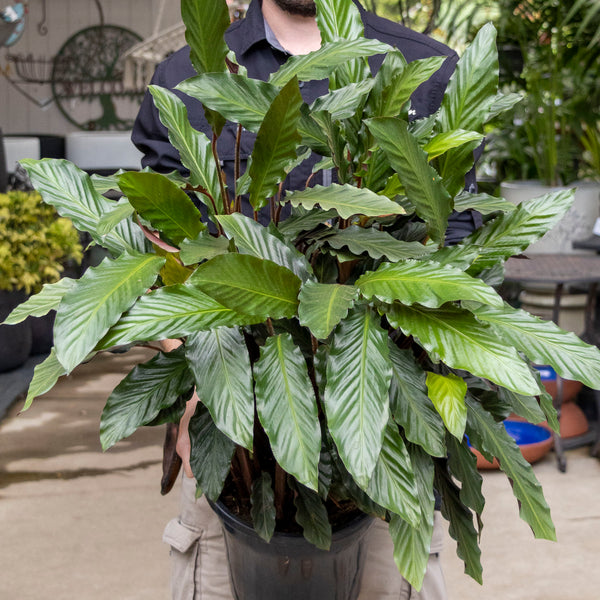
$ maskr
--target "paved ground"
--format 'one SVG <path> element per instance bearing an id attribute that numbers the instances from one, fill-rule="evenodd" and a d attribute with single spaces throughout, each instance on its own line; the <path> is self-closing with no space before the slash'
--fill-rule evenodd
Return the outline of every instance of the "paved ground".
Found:
<path id="1" fill-rule="evenodd" d="M 106 453 L 101 452 L 97 434 L 100 412 L 108 393 L 144 351 L 137 350 L 126 355 L 104 356 L 78 369 L 52 391 L 36 401 L 30 410 L 18 416 L 19 404 L 14 404 L 0 426 L 0 600 L 168 600 L 168 548 L 160 541 L 164 524 L 177 513 L 178 488 L 163 498 L 159 493 L 162 430 L 145 429 Z M 568 473 L 558 473 L 552 454 L 534 467 L 553 510 L 559 538 L 558 544 L 534 540 L 527 526 L 518 519 L 518 507 L 504 475 L 487 471 L 484 484 L 488 500 L 484 516 L 483 548 L 484 582 L 483 588 L 465 576 L 449 539 L 443 558 L 450 600 L 598 600 L 600 596 L 600 461 L 589 457 L 585 448 L 568 452 Z"/>

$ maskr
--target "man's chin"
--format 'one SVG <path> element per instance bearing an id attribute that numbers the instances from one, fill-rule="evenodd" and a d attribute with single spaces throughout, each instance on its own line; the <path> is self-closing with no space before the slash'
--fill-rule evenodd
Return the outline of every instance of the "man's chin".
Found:
<path id="1" fill-rule="evenodd" d="M 316 17 L 316 6 L 313 0 L 272 0 L 282 10 L 290 14 L 307 17 Z"/>

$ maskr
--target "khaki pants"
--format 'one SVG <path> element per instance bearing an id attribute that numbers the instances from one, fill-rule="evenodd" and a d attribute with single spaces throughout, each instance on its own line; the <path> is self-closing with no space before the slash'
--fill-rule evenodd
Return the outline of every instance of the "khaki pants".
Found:
<path id="1" fill-rule="evenodd" d="M 173 600 L 233 600 L 230 589 L 227 561 L 220 521 L 203 497 L 195 499 L 195 481 L 183 476 L 180 517 L 169 522 L 165 528 L 163 540 L 171 546 L 172 577 L 171 586 Z M 442 550 L 444 534 L 440 515 L 436 512 L 430 559 L 421 592 L 416 592 L 399 573 L 393 559 L 393 546 L 384 521 L 376 521 L 367 533 L 368 553 L 359 600 L 447 600 L 445 586 L 438 553 Z"/>

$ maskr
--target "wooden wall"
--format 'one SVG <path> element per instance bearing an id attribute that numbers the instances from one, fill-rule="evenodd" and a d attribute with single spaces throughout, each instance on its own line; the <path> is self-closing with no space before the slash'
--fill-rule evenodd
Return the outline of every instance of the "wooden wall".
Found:
<path id="1" fill-rule="evenodd" d="M 14 80 L 21 89 L 36 100 L 29 100 L 0 75 L 0 126 L 5 134 L 35 133 L 40 134 L 64 134 L 78 129 L 62 115 L 52 100 L 51 84 L 32 84 L 19 82 L 12 64 L 7 61 L 6 54 L 32 54 L 36 57 L 52 58 L 72 35 L 84 28 L 100 24 L 99 12 L 95 0 L 46 0 L 47 11 L 46 24 L 48 31 L 47 36 L 39 35 L 38 26 L 43 16 L 43 0 L 29 0 L 29 13 L 25 31 L 21 39 L 10 48 L 0 48 L 0 70 Z M 161 0 L 100 0 L 104 15 L 105 24 L 119 25 L 135 32 L 145 39 L 151 35 L 155 27 Z M 168 0 L 159 28 L 166 28 L 180 21 L 179 4 L 178 0 Z M 79 116 L 88 109 L 84 102 L 75 108 Z M 0 0 L 0 6 L 6 6 L 12 0 Z"/>

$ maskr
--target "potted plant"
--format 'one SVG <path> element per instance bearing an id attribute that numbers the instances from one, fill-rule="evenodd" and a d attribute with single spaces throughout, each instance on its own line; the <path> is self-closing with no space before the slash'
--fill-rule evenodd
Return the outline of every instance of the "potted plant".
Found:
<path id="1" fill-rule="evenodd" d="M 9 191 L 0 195 L 0 318 L 5 319 L 11 311 L 29 295 L 39 292 L 44 284 L 59 281 L 66 263 L 81 260 L 82 252 L 77 233 L 69 219 L 60 217 L 52 206 L 43 203 L 38 192 Z M 0 326 L 0 371 L 7 371 L 23 364 L 32 351 L 49 351 L 53 343 L 42 340 L 45 329 L 51 332 L 51 328 L 39 328 L 35 322 L 29 320 L 13 328 Z"/>
<path id="2" fill-rule="evenodd" d="M 485 26 L 460 61 L 435 117 L 408 123 L 410 94 L 442 62 L 436 57 L 407 65 L 398 51 L 362 36 L 362 25 L 353 2 L 317 3 L 323 46 L 318 52 L 291 59 L 265 83 L 247 78 L 220 41 L 227 22 L 225 3 L 189 2 L 186 20 L 189 32 L 210 31 L 204 38 L 188 36 L 198 75 L 178 87 L 203 102 L 217 138 L 225 118 L 258 134 L 247 170 L 230 189 L 221 178 L 215 144 L 190 126 L 182 101 L 168 89 L 150 89 L 190 178 L 142 170 L 94 180 L 65 160 L 22 161 L 42 197 L 113 254 L 76 280 L 64 280 L 46 288 L 12 313 L 11 324 L 33 311 L 56 308 L 55 349 L 36 370 L 25 406 L 84 360 L 116 346 L 180 337 L 183 346 L 135 367 L 110 395 L 102 417 L 100 436 L 105 449 L 143 425 L 178 421 L 194 385 L 202 400 L 191 422 L 192 466 L 199 488 L 220 510 L 246 518 L 268 549 L 282 544 L 276 530 L 302 533 L 322 559 L 343 522 L 355 527 L 356 510 L 389 520 L 399 570 L 419 589 L 428 559 L 436 488 L 467 573 L 481 582 L 478 536 L 484 504 L 480 476 L 466 439 L 488 459 L 495 457 L 511 482 L 523 516 L 537 537 L 555 539 L 549 509 L 533 472 L 499 422 L 510 412 L 557 427 L 555 411 L 530 362 L 550 364 L 563 376 L 600 388 L 599 351 L 559 328 L 505 304 L 493 287 L 501 282 L 504 262 L 539 238 L 568 210 L 573 193 L 560 190 L 521 207 L 461 189 L 487 120 L 507 104 L 498 92 L 494 27 Z M 282 196 L 280 185 L 289 169 L 312 150 L 325 157 L 314 169 L 334 167 L 338 181 L 327 187 L 310 187 Z M 477 209 L 486 216 L 485 226 L 454 247 L 443 246 L 451 209 Z M 302 102 L 298 81 L 330 77 L 330 92 L 309 107 Z M 258 578 L 269 588 L 252 591 L 261 598 L 282 597 L 280 562 L 274 561 L 275 571 Z M 385 52 L 387 56 L 376 76 L 368 72 L 366 56 Z M 206 205 L 210 223 L 203 223 L 188 193 Z M 100 195 L 110 186 L 125 196 L 115 205 Z M 268 227 L 255 222 L 263 209 L 272 210 Z M 292 215 L 283 221 L 278 218 L 283 203 L 292 206 Z M 248 217 L 240 212 L 245 193 L 252 209 Z M 264 553 L 257 570 L 274 565 Z M 320 599 L 336 593 L 319 587 Z M 342 597 L 356 597 L 356 583 Z M 231 573 L 237 587 L 244 574 Z"/>
<path id="3" fill-rule="evenodd" d="M 593 173 L 593 137 L 600 117 L 598 87 L 600 57 L 597 34 L 600 23 L 600 13 L 594 5 L 584 0 L 570 4 L 540 0 L 524 3 L 517 0 L 503 0 L 499 4 L 499 36 L 503 44 L 519 49 L 522 69 L 515 72 L 505 71 L 503 83 L 524 96 L 513 115 L 505 115 L 490 142 L 491 157 L 498 167 L 502 196 L 516 202 L 524 201 L 560 186 L 577 186 L 574 204 L 561 223 L 540 242 L 530 248 L 530 252 L 572 252 L 572 240 L 590 237 L 595 219 L 599 216 L 600 186 L 596 183 L 599 173 Z"/>

